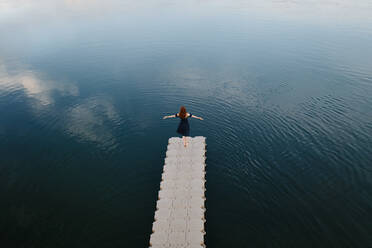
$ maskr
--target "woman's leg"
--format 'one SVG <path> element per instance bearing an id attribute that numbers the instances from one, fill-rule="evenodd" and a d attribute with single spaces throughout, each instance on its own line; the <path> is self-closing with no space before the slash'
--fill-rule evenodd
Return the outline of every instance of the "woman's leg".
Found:
<path id="1" fill-rule="evenodd" d="M 183 136 L 183 140 L 184 146 L 185 148 L 187 146 L 186 141 L 186 136 Z"/>

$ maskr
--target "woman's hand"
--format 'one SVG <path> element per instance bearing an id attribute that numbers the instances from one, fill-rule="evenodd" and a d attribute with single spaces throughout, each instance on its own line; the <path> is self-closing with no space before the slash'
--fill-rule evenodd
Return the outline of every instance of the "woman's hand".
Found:
<path id="1" fill-rule="evenodd" d="M 169 116 L 164 116 L 163 119 L 167 119 L 168 117 Z"/>

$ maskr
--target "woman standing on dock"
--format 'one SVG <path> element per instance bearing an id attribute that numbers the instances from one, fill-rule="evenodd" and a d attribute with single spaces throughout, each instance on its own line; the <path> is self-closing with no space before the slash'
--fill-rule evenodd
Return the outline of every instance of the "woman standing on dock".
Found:
<path id="1" fill-rule="evenodd" d="M 182 107 L 181 105 L 180 112 L 175 114 L 176 115 L 164 116 L 163 119 L 178 117 L 181 119 L 178 127 L 177 132 L 178 133 L 182 135 L 184 146 L 185 148 L 187 145 L 187 136 L 189 136 L 190 132 L 190 127 L 188 122 L 188 118 L 192 117 L 201 120 L 203 120 L 203 118 L 190 114 L 192 113 L 187 113 L 186 109 L 183 105 Z"/>

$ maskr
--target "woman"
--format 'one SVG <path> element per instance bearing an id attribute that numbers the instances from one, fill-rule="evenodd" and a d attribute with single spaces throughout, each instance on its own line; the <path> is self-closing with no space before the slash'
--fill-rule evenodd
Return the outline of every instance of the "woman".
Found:
<path id="1" fill-rule="evenodd" d="M 181 105 L 180 112 L 175 114 L 176 115 L 164 116 L 163 119 L 178 117 L 181 119 L 178 127 L 177 132 L 182 135 L 184 146 L 185 147 L 187 147 L 187 136 L 189 136 L 190 132 L 190 126 L 189 128 L 188 118 L 192 117 L 198 119 L 203 120 L 203 118 L 190 114 L 192 113 L 187 113 L 186 109 L 183 105 L 182 107 Z"/>

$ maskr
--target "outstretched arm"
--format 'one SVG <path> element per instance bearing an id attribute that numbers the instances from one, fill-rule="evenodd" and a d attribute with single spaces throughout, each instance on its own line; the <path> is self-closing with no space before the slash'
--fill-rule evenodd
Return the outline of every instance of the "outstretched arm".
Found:
<path id="1" fill-rule="evenodd" d="M 164 116 L 163 119 L 172 118 L 177 117 L 174 115 L 170 115 L 168 116 Z"/>
<path id="2" fill-rule="evenodd" d="M 191 117 L 201 120 L 203 120 L 203 118 L 201 117 L 197 117 L 199 116 L 192 115 Z"/>

